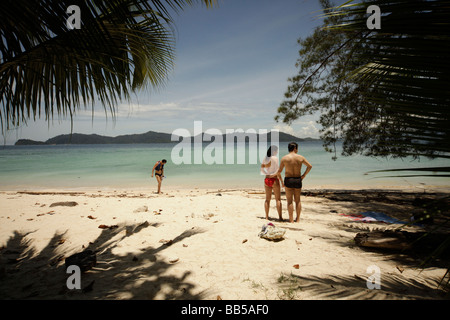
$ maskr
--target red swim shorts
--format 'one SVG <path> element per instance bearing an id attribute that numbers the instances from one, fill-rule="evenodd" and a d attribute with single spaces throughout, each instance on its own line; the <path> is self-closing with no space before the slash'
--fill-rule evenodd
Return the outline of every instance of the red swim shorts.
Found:
<path id="1" fill-rule="evenodd" d="M 265 180 L 264 181 L 266 186 L 271 187 L 272 187 L 275 182 L 278 179 L 276 178 L 265 178 Z"/>

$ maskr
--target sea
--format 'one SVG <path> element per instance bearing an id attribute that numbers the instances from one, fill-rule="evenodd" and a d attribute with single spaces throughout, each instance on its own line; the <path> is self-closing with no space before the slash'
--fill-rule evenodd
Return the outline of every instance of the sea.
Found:
<path id="1" fill-rule="evenodd" d="M 258 146 L 258 157 L 253 156 L 254 146 L 236 143 L 233 151 L 224 145 L 219 146 L 203 143 L 199 149 L 192 150 L 184 149 L 180 152 L 180 144 L 174 143 L 146 144 L 55 145 L 0 146 L 0 191 L 33 190 L 82 190 L 87 189 L 110 190 L 156 190 L 156 179 L 151 177 L 152 168 L 157 161 L 167 159 L 162 189 L 190 189 L 201 188 L 222 190 L 227 189 L 264 189 L 263 181 L 264 177 L 260 171 L 260 161 L 267 149 L 266 145 Z M 411 188 L 417 191 L 428 189 L 447 189 L 450 184 L 450 179 L 438 177 L 436 173 L 429 177 L 398 177 L 404 175 L 418 174 L 410 171 L 400 172 L 372 172 L 391 169 L 448 166 L 448 159 L 426 159 L 414 160 L 410 158 L 396 159 L 376 158 L 359 155 L 353 156 L 340 156 L 341 145 L 337 145 L 337 159 L 333 160 L 334 154 L 325 151 L 321 141 L 307 141 L 299 143 L 299 154 L 303 155 L 314 167 L 304 181 L 302 189 L 350 189 Z M 288 153 L 287 143 L 279 142 L 279 158 Z"/>

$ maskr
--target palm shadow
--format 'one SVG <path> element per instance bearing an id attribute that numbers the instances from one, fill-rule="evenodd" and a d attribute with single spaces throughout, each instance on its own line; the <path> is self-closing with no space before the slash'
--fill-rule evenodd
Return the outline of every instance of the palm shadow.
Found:
<path id="1" fill-rule="evenodd" d="M 296 291 L 300 294 L 307 294 L 315 299 L 330 300 L 340 299 L 341 300 L 380 300 L 417 299 L 446 299 L 445 291 L 438 287 L 439 279 L 433 279 L 427 282 L 422 282 L 412 278 L 407 278 L 400 275 L 382 274 L 380 276 L 379 287 L 368 286 L 367 281 L 369 274 L 365 277 L 356 275 L 338 276 L 333 275 L 321 276 L 300 276 L 291 274 L 289 277 L 285 277 L 286 280 L 279 284 L 279 288 L 285 292 L 289 290 Z M 291 297 L 295 296 L 291 293 Z"/>
<path id="2" fill-rule="evenodd" d="M 121 255 L 114 253 L 114 249 L 120 246 L 121 241 L 131 236 L 142 232 L 150 227 L 158 226 L 147 222 L 115 229 L 104 229 L 95 240 L 90 242 L 89 246 L 80 250 L 91 250 L 96 253 L 97 263 L 95 267 L 81 274 L 81 289 L 68 289 L 66 282 L 70 274 L 66 273 L 65 259 L 72 254 L 69 249 L 64 247 L 64 233 L 55 233 L 44 249 L 38 252 L 33 246 L 31 240 L 27 237 L 30 233 L 15 232 L 0 250 L 0 299 L 138 299 L 184 299 L 193 300 L 202 299 L 206 293 L 196 289 L 196 284 L 189 281 L 190 271 L 186 270 L 182 274 L 169 272 L 175 265 L 155 255 L 169 247 L 165 243 L 155 247 L 148 246 L 138 252 L 128 253 Z M 183 232 L 171 241 L 172 245 L 204 231 L 198 229 L 194 230 L 190 229 Z"/>

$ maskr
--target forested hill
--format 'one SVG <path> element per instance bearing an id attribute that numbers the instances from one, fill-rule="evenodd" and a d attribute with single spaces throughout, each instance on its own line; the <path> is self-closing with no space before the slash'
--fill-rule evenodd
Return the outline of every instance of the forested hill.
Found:
<path id="1" fill-rule="evenodd" d="M 151 131 L 141 134 L 133 134 L 116 136 L 116 137 L 105 136 L 94 134 L 80 134 L 76 133 L 59 135 L 44 142 L 42 141 L 36 141 L 28 139 L 21 139 L 16 142 L 15 145 L 48 145 L 71 144 L 129 144 L 152 143 L 175 143 L 181 140 L 171 141 L 172 134 Z M 288 142 L 292 141 L 299 142 L 309 140 L 316 140 L 311 138 L 299 138 L 292 135 L 281 132 L 279 132 L 279 142 Z M 205 133 L 202 139 L 206 142 L 212 141 Z M 270 141 L 270 133 L 266 136 L 268 141 Z M 223 135 L 223 141 L 225 142 L 227 137 Z M 249 138 L 250 134 L 244 134 Z"/>

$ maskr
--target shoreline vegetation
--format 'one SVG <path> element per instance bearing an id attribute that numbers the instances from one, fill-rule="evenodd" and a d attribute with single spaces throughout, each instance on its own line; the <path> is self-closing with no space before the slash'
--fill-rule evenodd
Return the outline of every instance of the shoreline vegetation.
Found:
<path id="1" fill-rule="evenodd" d="M 180 136 L 167 133 L 150 131 L 142 134 L 133 134 L 121 135 L 113 137 L 109 136 L 104 136 L 96 134 L 81 134 L 77 133 L 69 134 L 64 134 L 56 136 L 45 141 L 39 141 L 28 139 L 18 139 L 14 145 L 18 146 L 23 145 L 48 145 L 71 144 L 122 144 L 167 143 L 179 143 L 180 138 L 187 139 Z M 259 141 L 260 134 L 247 133 L 245 132 L 241 133 L 237 132 L 230 135 L 232 137 L 228 138 L 228 134 L 223 134 L 221 140 L 225 142 L 228 139 L 241 138 L 246 139 L 254 138 Z M 281 132 L 279 132 L 279 141 L 284 142 L 297 141 L 301 142 L 306 141 L 319 141 L 319 139 L 309 138 L 299 138 L 289 134 Z M 207 137 L 210 139 L 203 142 L 212 141 L 210 136 L 202 132 L 202 141 Z M 271 134 L 268 135 L 268 141 L 270 141 Z M 196 135 L 190 138 L 195 139 Z M 171 140 L 173 135 L 175 140 Z"/>
<path id="2" fill-rule="evenodd" d="M 284 192 L 282 196 L 284 222 L 278 219 L 274 200 L 270 204 L 269 222 L 287 231 L 281 241 L 271 241 L 257 237 L 261 228 L 266 222 L 264 210 L 264 191 L 259 189 L 169 189 L 159 196 L 150 190 L 100 189 L 70 190 L 24 190 L 0 192 L 0 298 L 5 299 L 64 299 L 247 300 L 386 299 L 391 300 L 448 299 L 448 254 L 428 259 L 432 252 L 425 246 L 404 249 L 360 246 L 361 235 L 379 233 L 391 235 L 399 230 L 405 235 L 417 235 L 428 233 L 449 236 L 450 226 L 446 225 L 450 191 L 422 191 L 382 189 L 354 190 L 350 188 L 338 190 L 328 189 L 306 190 L 302 193 L 302 215 L 299 223 L 289 223 Z M 67 289 L 66 257 L 91 249 L 96 254 L 96 265 L 82 274 L 81 290 Z M 388 223 L 381 221 L 365 222 L 356 218 L 364 212 L 378 212 L 404 223 Z M 380 269 L 381 289 L 369 289 L 367 282 L 371 275 L 368 271 L 372 265 Z M 433 215 L 432 220 L 409 225 L 411 217 L 425 212 Z"/>

